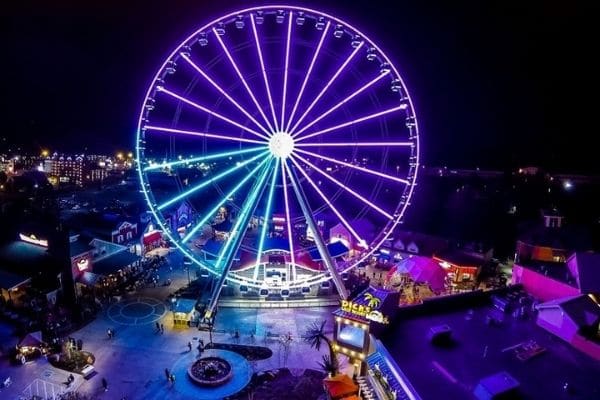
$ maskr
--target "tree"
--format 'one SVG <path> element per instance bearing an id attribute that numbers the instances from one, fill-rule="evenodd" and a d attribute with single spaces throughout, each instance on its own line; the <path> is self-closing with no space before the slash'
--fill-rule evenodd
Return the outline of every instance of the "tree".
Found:
<path id="1" fill-rule="evenodd" d="M 324 330 L 326 324 L 325 320 L 319 322 L 314 322 L 306 331 L 302 339 L 313 348 L 319 351 L 322 345 L 327 344 L 329 351 L 329 356 L 323 358 L 324 363 L 320 365 L 333 376 L 337 375 L 338 371 L 339 365 L 331 340 L 325 335 Z M 327 368 L 323 365 L 327 365 Z"/>
<path id="2" fill-rule="evenodd" d="M 369 301 L 368 302 L 367 306 L 373 309 L 374 309 L 378 308 L 381 302 L 381 300 L 373 295 L 372 293 L 365 293 L 364 296 L 365 300 Z"/>

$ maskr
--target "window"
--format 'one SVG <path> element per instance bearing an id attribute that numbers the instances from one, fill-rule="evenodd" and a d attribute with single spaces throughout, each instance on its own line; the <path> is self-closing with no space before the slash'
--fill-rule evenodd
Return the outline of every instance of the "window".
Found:
<path id="1" fill-rule="evenodd" d="M 126 236 L 129 241 L 132 237 L 132 232 L 130 231 L 128 232 L 127 232 Z"/>
<path id="2" fill-rule="evenodd" d="M 124 238 L 122 234 L 119 234 L 117 238 L 117 243 L 122 243 L 124 240 Z"/>

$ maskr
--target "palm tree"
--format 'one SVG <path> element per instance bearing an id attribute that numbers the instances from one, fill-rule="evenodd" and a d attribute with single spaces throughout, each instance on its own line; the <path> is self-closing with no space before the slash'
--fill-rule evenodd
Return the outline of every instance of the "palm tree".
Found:
<path id="1" fill-rule="evenodd" d="M 368 307 L 374 309 L 379 307 L 381 300 L 373 295 L 372 293 L 368 293 L 368 292 L 364 294 L 364 299 L 368 301 Z"/>
<path id="2" fill-rule="evenodd" d="M 323 357 L 324 363 L 320 365 L 333 376 L 337 375 L 339 365 L 331 340 L 325 335 L 324 330 L 326 324 L 325 320 L 319 322 L 314 322 L 306 331 L 302 339 L 318 352 L 324 343 L 328 346 L 329 352 L 329 356 Z"/>

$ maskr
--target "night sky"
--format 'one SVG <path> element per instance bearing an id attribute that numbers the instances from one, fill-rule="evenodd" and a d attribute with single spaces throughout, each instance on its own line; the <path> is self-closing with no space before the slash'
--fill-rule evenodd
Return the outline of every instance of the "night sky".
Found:
<path id="1" fill-rule="evenodd" d="M 420 123 L 425 164 L 499 169 L 534 164 L 554 171 L 600 173 L 600 163 L 595 162 L 598 150 L 593 144 L 598 131 L 597 124 L 600 62 L 596 61 L 599 37 L 598 8 L 574 1 L 516 1 L 494 2 L 321 0 L 294 3 L 330 12 L 352 23 L 381 45 L 398 67 L 411 91 Z M 0 46 L 2 53 L 0 88 L 0 136 L 11 142 L 28 145 L 36 152 L 42 147 L 63 151 L 109 152 L 133 147 L 134 126 L 146 86 L 167 53 L 193 30 L 212 19 L 250 3 L 243 1 L 220 0 L 124 1 L 63 1 L 2 4 L 0 11 Z"/>

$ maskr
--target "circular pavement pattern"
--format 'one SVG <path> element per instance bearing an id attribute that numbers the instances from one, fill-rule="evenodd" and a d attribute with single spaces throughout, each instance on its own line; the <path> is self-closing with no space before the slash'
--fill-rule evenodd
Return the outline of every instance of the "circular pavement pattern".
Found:
<path id="1" fill-rule="evenodd" d="M 116 323 L 124 325 L 142 325 L 154 322 L 160 319 L 166 314 L 167 308 L 163 302 L 152 298 L 142 297 L 137 297 L 135 298 L 125 299 L 111 306 L 108 310 L 108 315 L 110 319 Z"/>
<path id="2" fill-rule="evenodd" d="M 232 367 L 232 375 L 231 379 L 222 385 L 217 387 L 203 387 L 192 381 L 188 376 L 187 371 L 190 365 L 199 358 L 197 351 L 188 352 L 177 360 L 175 364 L 172 366 L 171 371 L 176 377 L 176 381 L 173 389 L 187 398 L 202 400 L 217 400 L 237 393 L 247 386 L 251 379 L 253 372 L 252 368 L 248 361 L 242 356 L 234 352 L 225 350 L 212 349 L 203 351 L 202 357 L 209 357 L 214 356 L 222 358 L 228 361 Z"/>

